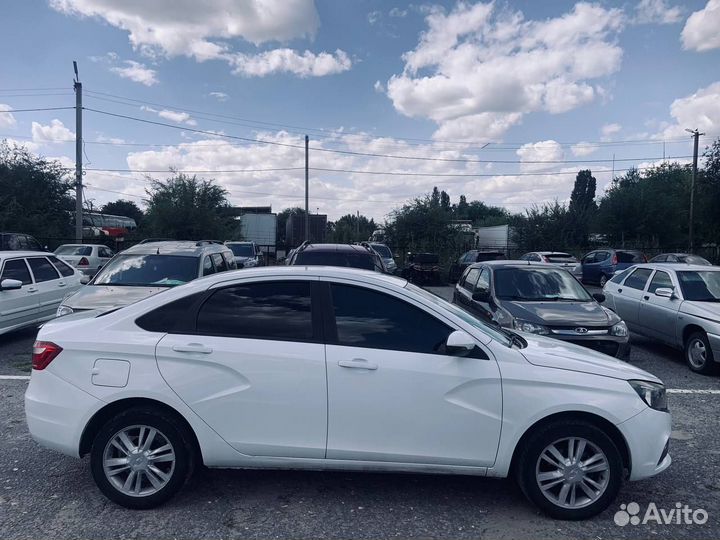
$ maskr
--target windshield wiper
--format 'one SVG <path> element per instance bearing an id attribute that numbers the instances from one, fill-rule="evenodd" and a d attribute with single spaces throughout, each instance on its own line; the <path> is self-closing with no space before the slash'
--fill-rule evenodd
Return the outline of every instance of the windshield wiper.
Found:
<path id="1" fill-rule="evenodd" d="M 529 301 L 539 301 L 542 299 L 534 297 L 529 297 L 514 295 L 506 295 L 504 296 L 498 296 L 498 299 L 503 300 Z"/>

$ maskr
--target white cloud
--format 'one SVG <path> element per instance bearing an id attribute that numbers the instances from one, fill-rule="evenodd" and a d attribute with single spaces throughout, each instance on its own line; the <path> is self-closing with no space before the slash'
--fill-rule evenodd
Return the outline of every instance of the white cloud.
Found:
<path id="1" fill-rule="evenodd" d="M 367 21 L 368 19 L 369 24 L 373 25 L 377 23 L 381 18 L 383 14 L 379 11 L 375 10 L 376 11 L 369 12 L 367 16 Z"/>
<path id="2" fill-rule="evenodd" d="M 547 140 L 522 145 L 516 152 L 521 161 L 520 168 L 521 172 L 531 172 L 544 171 L 552 169 L 558 170 L 558 163 L 531 163 L 542 161 L 542 162 L 561 161 L 564 159 L 564 152 L 562 146 L 557 142 L 553 140 Z"/>
<path id="3" fill-rule="evenodd" d="M 603 93 L 600 88 L 591 84 L 592 80 L 608 76 L 619 69 L 623 52 L 614 39 L 624 23 L 624 13 L 618 9 L 606 9 L 599 5 L 580 2 L 569 12 L 559 17 L 540 21 L 526 20 L 521 12 L 502 11 L 493 3 L 468 4 L 460 1 L 449 14 L 440 8 L 432 8 L 426 18 L 427 27 L 415 49 L 404 54 L 405 66 L 403 73 L 392 76 L 387 84 L 387 93 L 396 109 L 406 116 L 428 118 L 439 124 L 434 138 L 496 139 L 530 112 L 543 111 L 561 113 L 590 102 Z"/>
<path id="4" fill-rule="evenodd" d="M 685 129 L 698 129 L 702 132 L 713 135 L 720 133 L 720 80 L 700 89 L 693 94 L 674 100 L 670 107 L 670 114 L 676 123 L 667 125 L 657 138 L 669 138 L 687 136 Z"/>
<path id="5" fill-rule="evenodd" d="M 158 110 L 148 106 L 141 106 L 141 110 L 157 114 L 161 118 L 169 120 L 178 123 L 183 123 L 192 126 L 196 126 L 197 123 L 187 112 L 175 111 L 167 109 Z"/>
<path id="6" fill-rule="evenodd" d="M 221 102 L 225 102 L 229 99 L 229 95 L 227 93 L 218 91 L 214 91 L 207 94 L 211 97 L 212 97 Z"/>
<path id="7" fill-rule="evenodd" d="M 687 20 L 682 32 L 681 37 L 683 48 L 695 50 L 699 52 L 706 51 L 720 47 L 720 0 L 708 0 L 706 6 L 701 10 L 693 12 Z"/>
<path id="8" fill-rule="evenodd" d="M 678 6 L 670 7 L 667 0 L 642 0 L 636 5 L 635 12 L 635 18 L 633 22 L 637 24 L 670 24 L 680 22 L 682 18 L 682 9 Z"/>
<path id="9" fill-rule="evenodd" d="M 390 17 L 392 17 L 403 18 L 407 16 L 408 12 L 408 10 L 403 10 L 397 7 L 393 7 L 388 13 Z"/>
<path id="10" fill-rule="evenodd" d="M 0 128 L 14 128 L 17 122 L 14 116 L 9 112 L 1 112 L 4 111 L 11 111 L 12 109 L 9 105 L 5 104 L 0 104 Z"/>
<path id="11" fill-rule="evenodd" d="M 131 60 L 124 61 L 125 67 L 120 67 L 118 66 L 110 68 L 110 71 L 117 74 L 121 77 L 140 83 L 146 86 L 152 86 L 158 83 L 157 72 L 144 64 Z"/>
<path id="12" fill-rule="evenodd" d="M 591 154 L 595 152 L 599 147 L 586 142 L 581 142 L 571 146 L 571 150 L 574 156 L 579 157 L 583 157 Z"/>
<path id="13" fill-rule="evenodd" d="M 617 123 L 604 124 L 601 129 L 601 133 L 604 139 L 609 138 L 616 134 L 622 130 L 622 126 Z"/>
<path id="14" fill-rule="evenodd" d="M 72 141 L 75 137 L 75 133 L 64 126 L 63 122 L 58 119 L 53 119 L 49 125 L 44 125 L 33 121 L 31 129 L 33 142 L 38 143 L 47 143 Z"/>
<path id="15" fill-rule="evenodd" d="M 385 88 L 381 81 L 377 80 L 376 81 L 373 86 L 374 90 L 379 93 L 383 93 L 385 92 Z"/>
<path id="16" fill-rule="evenodd" d="M 350 69 L 352 62 L 344 51 L 338 50 L 333 54 L 324 52 L 316 54 L 306 50 L 302 55 L 291 49 L 276 49 L 253 55 L 239 53 L 232 56 L 231 63 L 234 67 L 233 73 L 249 77 L 256 76 L 262 77 L 275 73 L 288 73 L 303 77 L 317 77 L 344 72 Z"/>

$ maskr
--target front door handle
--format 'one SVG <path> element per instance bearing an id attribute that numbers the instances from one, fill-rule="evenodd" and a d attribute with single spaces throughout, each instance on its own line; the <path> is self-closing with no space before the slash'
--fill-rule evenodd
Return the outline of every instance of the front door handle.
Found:
<path id="1" fill-rule="evenodd" d="M 348 368 L 360 369 L 371 370 L 375 370 L 378 368 L 377 364 L 368 362 L 366 359 L 356 358 L 351 360 L 341 360 L 338 362 L 338 366 Z"/>
<path id="2" fill-rule="evenodd" d="M 622 290 L 624 289 L 620 288 L 618 289 L 618 293 L 622 293 Z"/>
<path id="3" fill-rule="evenodd" d="M 176 352 L 191 353 L 209 354 L 213 352 L 212 348 L 203 345 L 198 343 L 191 343 L 184 345 L 173 345 L 172 350 Z"/>
<path id="4" fill-rule="evenodd" d="M 31 288 L 26 289 L 28 293 L 34 293 L 38 291 L 38 289 L 33 287 L 29 287 Z"/>
<path id="5" fill-rule="evenodd" d="M 58 287 L 65 287 L 66 285 L 66 283 L 64 282 L 58 282 Z"/>

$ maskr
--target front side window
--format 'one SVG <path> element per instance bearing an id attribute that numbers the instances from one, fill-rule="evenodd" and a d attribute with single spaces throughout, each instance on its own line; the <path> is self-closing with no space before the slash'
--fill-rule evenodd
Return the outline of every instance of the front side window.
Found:
<path id="1" fill-rule="evenodd" d="M 452 329 L 446 324 L 420 309 L 402 300 L 389 295 L 364 288 L 338 284 L 331 284 L 333 306 L 337 330 L 337 338 L 340 345 L 431 354 L 440 354 L 446 340 Z"/>
<path id="2" fill-rule="evenodd" d="M 200 308 L 197 318 L 197 333 L 205 335 L 218 335 L 241 338 L 256 339 L 303 341 L 314 341 L 314 336 L 312 320 L 311 283 L 307 281 L 287 281 L 285 282 L 266 282 L 237 285 L 218 290 Z"/>
<path id="3" fill-rule="evenodd" d="M 557 268 L 546 268 L 517 267 L 496 269 L 494 273 L 494 284 L 495 294 L 499 299 L 525 301 L 590 301 L 591 297 L 580 283 L 568 271 Z"/>
<path id="4" fill-rule="evenodd" d="M 678 279 L 685 299 L 692 301 L 720 302 L 720 271 L 709 271 L 681 271 L 677 272 Z"/>
<path id="5" fill-rule="evenodd" d="M 587 254 L 582 260 L 582 264 L 587 264 L 596 262 L 596 257 L 597 253 L 592 252 L 594 253 Z"/>
<path id="6" fill-rule="evenodd" d="M 75 272 L 74 269 L 67 264 L 53 256 L 48 256 L 48 258 L 55 267 L 60 273 L 62 276 L 67 277 L 74 275 Z"/>
<path id="7" fill-rule="evenodd" d="M 643 290 L 652 271 L 651 269 L 639 268 L 634 271 L 625 281 L 624 286 L 639 290 Z"/>
<path id="8" fill-rule="evenodd" d="M 12 259 L 5 262 L 0 280 L 11 279 L 21 281 L 24 285 L 28 285 L 32 283 L 32 279 L 29 271 L 24 259 Z"/>
<path id="9" fill-rule="evenodd" d="M 476 285 L 475 290 L 479 291 L 481 290 L 485 291 L 489 290 L 490 286 L 490 274 L 488 268 L 482 268 Z"/>
<path id="10" fill-rule="evenodd" d="M 463 288 L 471 292 L 472 292 L 479 276 L 480 270 L 476 268 L 472 268 L 468 273 L 463 284 Z"/>
<path id="11" fill-rule="evenodd" d="M 129 254 L 125 255 L 120 254 L 103 267 L 91 284 L 97 285 L 169 287 L 183 284 L 198 278 L 198 257 L 189 256 Z"/>
<path id="12" fill-rule="evenodd" d="M 672 281 L 668 273 L 661 271 L 656 271 L 650 283 L 648 290 L 649 293 L 654 293 L 659 288 L 674 288 Z"/>
<path id="13" fill-rule="evenodd" d="M 610 253 L 605 251 L 600 251 L 602 252 L 596 252 L 595 257 L 593 262 L 602 262 L 610 258 Z"/>
<path id="14" fill-rule="evenodd" d="M 59 279 L 59 274 L 52 264 L 44 257 L 33 257 L 27 259 L 33 274 L 36 283 Z"/>

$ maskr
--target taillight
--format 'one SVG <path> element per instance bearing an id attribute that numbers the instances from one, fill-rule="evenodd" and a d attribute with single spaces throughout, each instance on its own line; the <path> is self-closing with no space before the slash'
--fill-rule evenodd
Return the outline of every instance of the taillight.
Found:
<path id="1" fill-rule="evenodd" d="M 613 265 L 613 266 L 618 264 L 618 259 L 617 254 L 614 254 L 612 258 L 611 264 Z"/>
<path id="2" fill-rule="evenodd" d="M 82 257 L 78 263 L 78 266 L 89 266 L 89 262 L 87 258 L 86 257 Z"/>
<path id="3" fill-rule="evenodd" d="M 63 349 L 59 346 L 51 342 L 37 341 L 33 344 L 32 367 L 35 370 L 43 370 L 51 363 L 54 358 L 58 356 Z"/>

